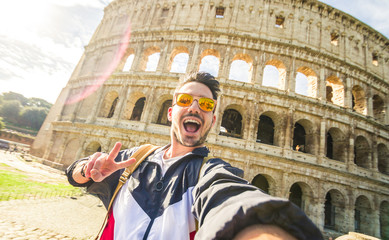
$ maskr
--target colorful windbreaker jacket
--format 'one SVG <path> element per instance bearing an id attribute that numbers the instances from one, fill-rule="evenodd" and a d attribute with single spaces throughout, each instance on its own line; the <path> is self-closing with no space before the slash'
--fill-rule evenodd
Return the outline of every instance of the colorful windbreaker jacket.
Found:
<path id="1" fill-rule="evenodd" d="M 161 167 L 156 163 L 147 160 L 153 158 L 153 153 L 141 163 L 121 189 L 114 201 L 110 214 L 110 220 L 103 233 L 102 239 L 163 239 L 167 240 L 202 239 L 231 239 L 244 228 L 256 224 L 271 224 L 278 225 L 298 239 L 309 240 L 323 239 L 319 230 L 299 208 L 286 199 L 274 197 L 266 194 L 242 178 L 244 172 L 217 158 L 211 158 L 203 165 L 203 159 L 210 153 L 206 147 L 201 147 L 186 155 L 169 167 L 163 177 Z M 72 172 L 78 162 L 86 159 L 80 159 L 67 168 L 66 172 L 69 181 L 73 186 L 87 187 L 87 191 L 98 196 L 107 208 L 117 185 L 121 174 L 125 169 L 119 170 L 100 182 L 90 181 L 84 184 L 77 184 L 72 177 Z M 114 161 L 127 160 L 137 148 L 121 151 Z"/>

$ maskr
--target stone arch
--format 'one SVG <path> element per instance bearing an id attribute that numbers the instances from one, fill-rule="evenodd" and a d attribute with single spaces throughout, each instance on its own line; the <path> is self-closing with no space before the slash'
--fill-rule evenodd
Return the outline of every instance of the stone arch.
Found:
<path id="1" fill-rule="evenodd" d="M 379 172 L 389 175 L 389 152 L 388 148 L 385 144 L 381 143 L 377 145 L 378 164 L 378 168 Z"/>
<path id="2" fill-rule="evenodd" d="M 357 85 L 352 88 L 352 110 L 358 112 L 358 113 L 366 115 L 367 113 L 366 101 L 365 92 L 362 87 L 361 87 Z"/>
<path id="3" fill-rule="evenodd" d="M 296 82 L 295 92 L 299 94 L 314 98 L 317 96 L 318 83 L 316 74 L 311 68 L 307 67 L 304 66 L 297 69 Z"/>
<path id="4" fill-rule="evenodd" d="M 276 142 L 275 135 L 275 121 L 272 119 L 277 119 L 278 115 L 274 112 L 268 112 L 262 113 L 259 119 L 256 141 L 257 142 L 272 145 L 276 145 L 275 142 Z"/>
<path id="5" fill-rule="evenodd" d="M 369 169 L 370 167 L 371 169 L 371 149 L 369 144 L 366 138 L 362 136 L 357 136 L 355 140 L 354 149 L 354 162 L 357 166 Z"/>
<path id="6" fill-rule="evenodd" d="M 136 102 L 132 111 L 132 113 L 130 119 L 130 120 L 139 121 L 141 120 L 141 117 L 143 112 L 146 99 L 146 97 L 140 97 Z"/>
<path id="7" fill-rule="evenodd" d="M 223 113 L 220 132 L 220 135 L 231 136 L 231 137 L 242 138 L 243 136 L 243 119 L 242 115 L 238 106 L 231 105 L 226 108 Z"/>
<path id="8" fill-rule="evenodd" d="M 373 228 L 374 230 L 374 217 L 369 199 L 365 196 L 361 195 L 356 199 L 355 204 L 354 217 L 355 227 L 355 231 L 363 233 L 369 235 L 374 235 Z"/>
<path id="9" fill-rule="evenodd" d="M 203 51 L 200 58 L 200 62 L 198 67 L 199 71 L 202 71 L 207 72 L 216 77 L 218 76 L 220 64 L 220 54 L 217 50 L 213 49 L 207 49 Z"/>
<path id="10" fill-rule="evenodd" d="M 161 51 L 159 47 L 157 46 L 153 46 L 148 48 L 144 51 L 143 56 L 141 60 L 140 67 L 141 65 L 141 70 L 146 71 L 156 71 L 158 64 Z"/>
<path id="11" fill-rule="evenodd" d="M 137 116 L 140 117 L 139 114 L 141 115 L 143 110 L 144 105 L 146 98 L 144 94 L 140 92 L 136 92 L 132 94 L 131 95 L 128 99 L 126 104 L 126 108 L 123 115 L 124 119 L 130 120 L 137 117 Z M 134 110 L 137 105 L 136 111 L 134 114 Z M 142 104 L 143 101 L 143 107 L 141 106 Z M 137 101 L 141 100 L 140 101 L 140 102 Z M 135 104 L 139 103 L 138 104 L 138 105 Z M 142 100 L 139 99 L 144 99 Z"/>
<path id="12" fill-rule="evenodd" d="M 95 153 L 96 152 L 100 152 L 102 151 L 102 147 L 100 143 L 96 141 L 91 141 L 93 142 L 90 142 L 87 146 L 84 151 L 84 156 L 89 156 Z"/>
<path id="13" fill-rule="evenodd" d="M 113 116 L 118 100 L 118 96 L 119 94 L 115 91 L 110 91 L 105 95 L 104 100 L 100 109 L 99 115 L 97 116 L 101 117 L 105 117 L 109 118 Z"/>
<path id="14" fill-rule="evenodd" d="M 135 53 L 135 52 L 133 48 L 130 48 L 126 50 L 126 52 L 123 57 L 121 62 L 119 63 L 118 68 L 120 70 L 124 72 L 127 72 L 131 70 L 134 61 Z"/>
<path id="15" fill-rule="evenodd" d="M 76 154 L 79 148 L 80 144 L 79 139 L 77 138 L 73 138 L 69 140 L 65 146 L 63 155 L 61 161 L 61 162 L 65 168 L 66 168 L 72 164 L 76 159 Z"/>
<path id="16" fill-rule="evenodd" d="M 160 107 L 160 108 L 158 116 L 157 121 L 156 123 L 158 124 L 170 126 L 171 124 L 167 117 L 168 111 L 168 110 L 172 105 L 172 99 L 171 95 L 169 95 L 169 99 L 163 98 L 165 99 L 161 101 L 163 102 L 162 104 Z"/>
<path id="17" fill-rule="evenodd" d="M 251 82 L 252 76 L 253 65 L 253 61 L 251 57 L 247 54 L 241 53 L 240 54 L 236 54 L 232 60 L 230 67 L 229 78 L 229 79 L 244 82 Z"/>
<path id="18" fill-rule="evenodd" d="M 266 193 L 271 194 L 269 195 L 274 195 L 275 185 L 275 181 L 271 176 L 264 174 L 258 174 L 252 179 L 251 184 L 259 188 Z"/>
<path id="19" fill-rule="evenodd" d="M 330 229 L 333 230 L 340 232 L 347 232 L 347 227 L 345 224 L 346 201 L 343 195 L 339 190 L 335 189 L 331 189 L 331 190 L 327 192 L 325 199 L 324 210 L 324 228 Z"/>
<path id="20" fill-rule="evenodd" d="M 331 102 L 339 106 L 344 106 L 344 101 L 345 95 L 344 90 L 344 86 L 342 82 L 338 77 L 334 76 L 331 76 L 327 78 L 326 83 L 326 100 L 329 102 Z M 330 88 L 330 92 L 329 90 Z"/>
<path id="21" fill-rule="evenodd" d="M 314 133 L 313 135 L 314 130 L 313 127 L 314 127 L 312 122 L 306 119 L 301 119 L 294 123 L 293 142 L 293 150 L 300 151 L 305 153 L 309 153 L 314 154 L 315 152 L 315 144 Z"/>
<path id="22" fill-rule="evenodd" d="M 389 239 L 389 201 L 382 201 L 380 205 L 380 227 L 380 234 L 382 239 Z"/>
<path id="23" fill-rule="evenodd" d="M 376 120 L 382 123 L 386 122 L 385 121 L 385 104 L 383 99 L 377 94 L 375 96 L 374 94 L 372 101 L 373 99 L 373 115 Z"/>
<path id="24" fill-rule="evenodd" d="M 286 77 L 286 68 L 283 62 L 279 60 L 273 59 L 275 60 L 270 60 L 266 62 L 263 75 L 262 85 L 264 86 L 277 88 L 283 90 L 285 89 Z"/>
<path id="25" fill-rule="evenodd" d="M 296 182 L 291 185 L 289 192 L 289 195 L 288 199 L 297 206 L 301 208 L 302 210 L 308 214 L 309 208 L 310 203 L 313 198 L 313 193 L 311 188 L 307 183 L 303 182 Z"/>
<path id="26" fill-rule="evenodd" d="M 346 145 L 347 143 L 345 134 L 338 128 L 333 127 L 328 130 L 326 138 L 326 157 L 331 159 L 336 160 L 343 162 L 347 161 L 346 160 Z"/>
<path id="27" fill-rule="evenodd" d="M 170 72 L 179 73 L 185 73 L 188 64 L 189 56 L 189 51 L 187 47 L 182 46 L 174 48 L 170 56 L 169 60 L 168 69 Z"/>

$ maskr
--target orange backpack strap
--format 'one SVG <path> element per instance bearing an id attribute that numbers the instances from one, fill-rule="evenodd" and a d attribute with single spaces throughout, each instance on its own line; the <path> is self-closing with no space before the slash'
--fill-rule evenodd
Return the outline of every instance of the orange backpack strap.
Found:
<path id="1" fill-rule="evenodd" d="M 141 146 L 140 145 L 139 149 L 132 154 L 129 159 L 134 158 L 136 159 L 136 162 L 130 166 L 125 169 L 120 178 L 117 186 L 112 197 L 108 207 L 106 216 L 102 225 L 95 239 L 97 240 L 105 227 L 106 226 L 110 210 L 112 206 L 114 200 L 119 191 L 124 184 L 125 184 L 129 177 L 133 172 L 141 163 L 147 157 L 153 152 L 160 147 L 150 144 L 146 144 Z"/>

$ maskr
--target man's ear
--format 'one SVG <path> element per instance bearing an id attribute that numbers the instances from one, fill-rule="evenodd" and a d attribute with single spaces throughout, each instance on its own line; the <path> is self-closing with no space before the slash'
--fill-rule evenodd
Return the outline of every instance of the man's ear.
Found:
<path id="1" fill-rule="evenodd" d="M 210 127 L 213 127 L 216 122 L 216 117 L 217 116 L 213 115 L 212 122 L 212 126 Z"/>
<path id="2" fill-rule="evenodd" d="M 172 107 L 169 107 L 167 115 L 167 117 L 170 122 L 172 122 Z"/>

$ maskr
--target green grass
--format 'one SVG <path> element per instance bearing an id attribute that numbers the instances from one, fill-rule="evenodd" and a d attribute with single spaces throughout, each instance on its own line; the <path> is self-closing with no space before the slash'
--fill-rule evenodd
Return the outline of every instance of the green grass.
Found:
<path id="1" fill-rule="evenodd" d="M 32 177 L 27 175 L 20 171 L 11 168 L 5 164 L 1 164 L 1 168 L 7 168 L 0 170 L 0 201 L 15 199 L 43 198 L 45 198 L 56 196 L 64 196 L 77 195 L 81 194 L 81 190 L 72 186 L 68 184 L 62 183 L 48 183 L 40 182 L 36 180 Z"/>

